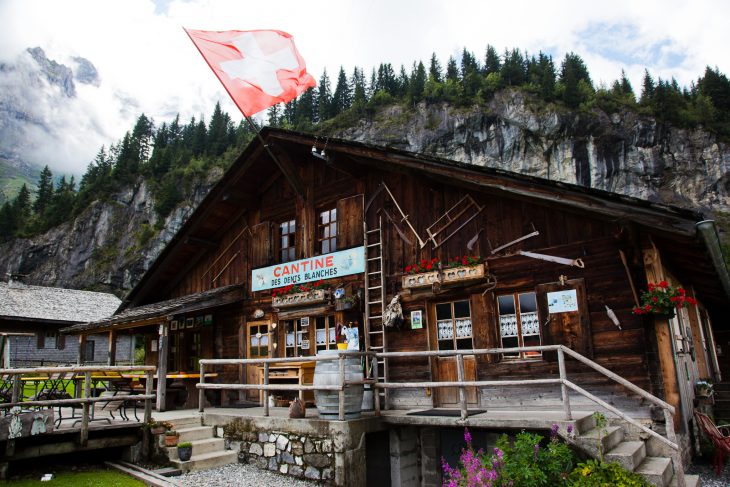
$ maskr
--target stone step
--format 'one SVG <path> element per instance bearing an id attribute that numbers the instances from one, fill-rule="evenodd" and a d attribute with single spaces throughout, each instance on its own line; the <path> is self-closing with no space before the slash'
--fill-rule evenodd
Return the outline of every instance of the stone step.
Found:
<path id="1" fill-rule="evenodd" d="M 686 487 L 701 487 L 701 481 L 698 475 L 691 475 L 685 474 L 685 483 Z M 669 487 L 677 487 L 677 481 L 676 475 L 672 477 L 670 484 L 669 482 Z"/>
<path id="2" fill-rule="evenodd" d="M 642 475 L 650 483 L 659 487 L 664 487 L 668 486 L 673 475 L 673 468 L 671 460 L 669 458 L 661 457 L 646 457 L 642 463 L 636 468 L 635 473 Z"/>
<path id="3" fill-rule="evenodd" d="M 579 418 L 574 419 L 576 432 L 575 430 L 574 434 L 577 435 L 589 431 L 595 428 L 596 423 L 593 414 L 588 414 Z"/>
<path id="4" fill-rule="evenodd" d="M 199 455 L 194 454 L 189 461 L 185 462 L 179 460 L 171 460 L 172 465 L 184 472 L 208 469 L 230 464 L 238 462 L 238 454 L 234 451 L 224 451 L 222 452 L 212 452 Z M 194 447 L 193 448 L 193 452 L 195 452 Z"/>
<path id="5" fill-rule="evenodd" d="M 646 456 L 646 449 L 644 441 L 622 441 L 614 448 L 604 455 L 605 462 L 609 462 L 618 463 L 625 469 L 629 471 L 634 471 L 642 462 Z"/>
<path id="6" fill-rule="evenodd" d="M 208 453 L 225 451 L 225 446 L 223 438 L 210 438 L 208 439 L 192 441 L 193 451 L 196 455 Z M 167 455 L 170 460 L 178 460 L 177 447 L 166 447 L 167 451 Z"/>
<path id="7" fill-rule="evenodd" d="M 199 426 L 195 427 L 185 428 L 177 430 L 179 434 L 179 442 L 190 442 L 198 440 L 208 439 L 214 437 L 214 431 L 213 427 L 209 426 Z"/>
<path id="8" fill-rule="evenodd" d="M 173 420 L 167 421 L 173 424 L 176 430 L 181 429 L 189 428 L 199 426 L 201 426 L 201 418 L 197 416 L 193 416 L 195 417 L 190 417 L 180 418 Z"/>
<path id="9" fill-rule="evenodd" d="M 579 435 L 574 439 L 595 458 L 599 458 L 598 449 L 598 441 L 600 437 L 604 453 L 610 451 L 614 448 L 623 440 L 624 435 L 623 428 L 616 426 L 608 426 L 601 429 L 595 428 Z"/>

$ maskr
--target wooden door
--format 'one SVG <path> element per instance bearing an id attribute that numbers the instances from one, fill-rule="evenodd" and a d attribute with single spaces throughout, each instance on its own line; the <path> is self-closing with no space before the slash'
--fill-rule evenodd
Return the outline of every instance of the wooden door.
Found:
<path id="1" fill-rule="evenodd" d="M 433 319 L 429 320 L 432 324 L 431 331 L 437 350 L 470 350 L 474 349 L 473 342 L 471 303 L 467 299 L 434 304 Z M 440 357 L 435 360 L 437 381 L 442 382 L 458 381 L 457 358 L 453 357 Z M 442 407 L 459 407 L 459 388 L 446 387 L 437 389 L 435 405 Z M 464 382 L 476 381 L 476 362 L 473 355 L 465 355 L 464 360 Z M 466 388 L 467 401 L 469 405 L 478 405 L 478 395 L 475 387 Z"/>
<path id="2" fill-rule="evenodd" d="M 270 351 L 271 345 L 271 338 L 269 334 L 269 321 L 257 321 L 255 322 L 250 322 L 246 324 L 246 337 L 245 341 L 246 347 L 246 358 L 252 359 L 269 358 L 271 355 Z M 260 366 L 248 365 L 246 368 L 246 383 L 251 384 L 257 384 L 259 380 L 259 374 Z M 253 390 L 247 390 L 246 395 L 247 399 L 251 401 L 259 401 L 259 391 Z"/>
<path id="3" fill-rule="evenodd" d="M 693 411 L 694 389 L 694 385 L 699 378 L 699 374 L 695 357 L 696 352 L 693 348 L 693 342 L 692 331 L 689 319 L 688 309 L 682 308 L 677 310 L 676 317 L 669 320 L 670 329 L 672 330 L 674 339 L 674 348 L 677 367 L 677 379 L 679 384 L 682 407 L 682 417 L 684 425 L 688 424 L 692 417 Z"/>

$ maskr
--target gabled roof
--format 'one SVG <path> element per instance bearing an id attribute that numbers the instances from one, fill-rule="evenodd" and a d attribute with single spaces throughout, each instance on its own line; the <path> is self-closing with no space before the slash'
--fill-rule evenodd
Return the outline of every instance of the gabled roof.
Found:
<path id="1" fill-rule="evenodd" d="M 169 315 L 188 313 L 204 310 L 213 307 L 239 302 L 243 299 L 244 286 L 239 284 L 223 287 L 151 304 L 128 309 L 113 316 L 104 318 L 91 323 L 80 324 L 62 329 L 63 333 L 72 333 L 96 331 L 102 331 L 113 327 L 118 328 L 122 325 L 130 323 L 137 324 L 150 320 L 164 320 Z"/>
<path id="2" fill-rule="evenodd" d="M 700 213 L 605 191 L 511 172 L 492 167 L 478 166 L 391 148 L 332 138 L 326 140 L 326 157 L 315 158 L 312 154 L 312 146 L 323 147 L 322 139 L 310 134 L 266 127 L 261 132 L 261 138 L 289 167 L 324 159 L 328 165 L 355 174 L 363 175 L 373 168 L 388 172 L 394 172 L 429 178 L 470 190 L 529 200 L 546 205 L 587 213 L 613 221 L 632 223 L 649 231 L 665 250 L 675 255 L 674 263 L 678 272 L 696 277 L 692 283 L 699 288 L 706 288 L 711 300 L 725 307 L 730 290 L 730 281 L 726 267 L 717 260 L 714 239 L 701 238 L 695 225 L 704 218 Z M 236 219 L 248 209 L 256 207 L 266 182 L 272 180 L 272 172 L 279 172 L 257 137 L 249 145 L 205 198 L 169 243 L 125 300 L 125 305 L 137 306 L 157 300 L 162 284 L 174 282 L 187 266 L 196 261 L 207 251 L 204 244 L 214 245 Z"/>
<path id="3" fill-rule="evenodd" d="M 92 321 L 111 316 L 119 307 L 121 300 L 112 294 L 60 288 L 27 285 L 15 282 L 8 283 L 0 282 L 0 318 L 19 320 L 70 323 L 76 323 Z"/>

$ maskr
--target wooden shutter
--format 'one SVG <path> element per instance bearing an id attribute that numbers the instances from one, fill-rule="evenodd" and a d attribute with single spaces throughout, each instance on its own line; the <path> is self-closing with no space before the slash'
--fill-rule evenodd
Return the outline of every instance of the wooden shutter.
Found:
<path id="1" fill-rule="evenodd" d="M 337 205 L 337 249 L 343 249 L 358 246 L 363 244 L 363 226 L 364 204 L 364 195 L 361 194 L 338 200 Z"/>
<path id="2" fill-rule="evenodd" d="M 472 295 L 470 300 L 472 323 L 472 329 L 474 348 L 476 349 L 497 348 L 497 338 L 495 334 L 495 326 L 497 319 L 495 312 L 495 304 L 493 294 L 490 293 L 484 296 L 480 294 Z M 493 363 L 499 360 L 499 355 L 494 354 L 492 355 L 481 355 L 477 357 L 478 363 Z"/>
<path id="3" fill-rule="evenodd" d="M 592 347 L 589 314 L 584 281 L 583 279 L 567 280 L 564 286 L 557 282 L 538 285 L 536 289 L 538 309 L 541 323 L 542 343 L 548 345 L 561 344 L 587 357 L 592 357 Z M 562 312 L 549 314 L 547 293 L 571 290 L 575 288 L 577 297 L 578 311 Z M 544 353 L 545 360 L 553 361 L 557 360 L 557 353 Z M 545 325 L 549 317 L 550 321 Z"/>
<path id="4" fill-rule="evenodd" d="M 43 349 L 45 346 L 45 332 L 46 331 L 42 330 L 37 333 L 37 349 Z"/>
<path id="5" fill-rule="evenodd" d="M 58 350 L 64 350 L 65 348 L 65 334 L 60 333 L 57 335 L 56 342 L 56 346 Z"/>
<path id="6" fill-rule="evenodd" d="M 253 268 L 265 266 L 271 262 L 271 249 L 272 245 L 271 232 L 271 222 L 264 222 L 254 226 L 251 230 L 252 232 L 252 243 L 251 264 Z"/>

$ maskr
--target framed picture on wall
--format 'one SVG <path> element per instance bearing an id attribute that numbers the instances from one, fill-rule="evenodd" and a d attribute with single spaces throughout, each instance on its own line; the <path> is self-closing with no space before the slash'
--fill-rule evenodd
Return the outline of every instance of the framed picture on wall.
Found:
<path id="1" fill-rule="evenodd" d="M 423 327 L 423 317 L 422 310 L 414 310 L 416 311 L 411 311 L 411 329 L 422 329 Z"/>
<path id="2" fill-rule="evenodd" d="M 177 330 L 178 328 L 178 321 L 176 320 L 172 320 L 170 323 L 170 329 L 173 330 Z"/>
<path id="3" fill-rule="evenodd" d="M 211 314 L 207 314 L 206 316 L 205 314 L 203 321 L 203 325 L 207 326 L 208 325 L 212 325 L 213 323 L 213 315 Z"/>
<path id="4" fill-rule="evenodd" d="M 300 320 L 300 326 L 303 327 L 308 327 L 309 325 L 309 317 L 302 317 Z"/>
<path id="5" fill-rule="evenodd" d="M 194 318 L 190 317 L 185 320 L 185 327 L 188 328 L 193 328 L 194 324 Z"/>
<path id="6" fill-rule="evenodd" d="M 197 316 L 195 319 L 195 326 L 198 327 L 202 326 L 203 322 L 203 316 Z"/>

